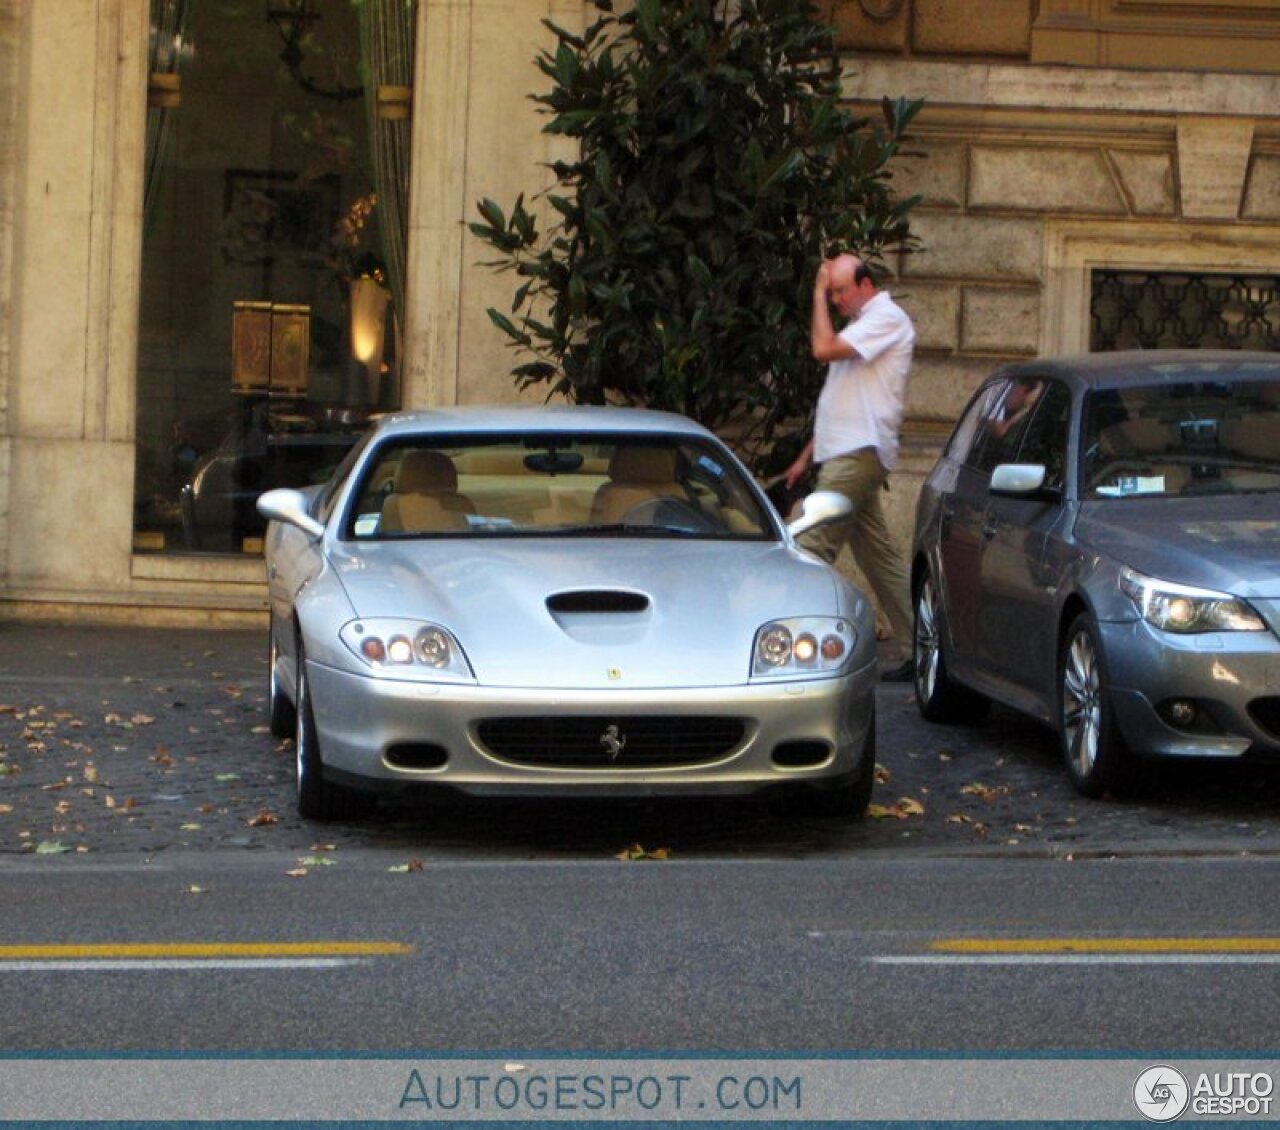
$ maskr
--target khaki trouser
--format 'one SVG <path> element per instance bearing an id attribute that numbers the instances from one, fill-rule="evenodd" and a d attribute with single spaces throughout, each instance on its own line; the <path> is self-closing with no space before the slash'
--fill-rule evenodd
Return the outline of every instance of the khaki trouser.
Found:
<path id="1" fill-rule="evenodd" d="M 864 449 L 823 462 L 819 468 L 816 490 L 838 491 L 853 503 L 853 513 L 844 519 L 826 524 L 801 535 L 798 544 L 830 563 L 834 563 L 843 544 L 850 544 L 856 564 L 870 585 L 892 632 L 895 651 L 910 654 L 913 626 L 909 593 L 909 580 L 904 561 L 891 539 L 884 519 L 880 501 L 881 489 L 888 477 L 873 447 Z"/>

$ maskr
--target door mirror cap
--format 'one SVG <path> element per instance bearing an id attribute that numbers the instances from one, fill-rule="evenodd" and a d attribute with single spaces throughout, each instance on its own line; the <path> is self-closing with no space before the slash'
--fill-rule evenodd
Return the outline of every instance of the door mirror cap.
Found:
<path id="1" fill-rule="evenodd" d="M 793 537 L 797 537 L 809 530 L 821 525 L 844 517 L 853 512 L 852 504 L 845 495 L 834 491 L 817 491 L 805 497 L 801 506 L 801 515 L 787 526 L 788 530 Z"/>
<path id="2" fill-rule="evenodd" d="M 277 521 L 294 526 L 314 539 L 322 538 L 325 526 L 308 513 L 309 502 L 308 497 L 300 491 L 286 488 L 279 488 L 267 492 L 259 496 L 256 505 L 259 514 L 268 520 Z"/>
<path id="3" fill-rule="evenodd" d="M 1000 464 L 993 469 L 990 482 L 991 493 L 1019 495 L 1029 495 L 1043 492 L 1047 470 L 1045 466 L 1040 464 Z"/>

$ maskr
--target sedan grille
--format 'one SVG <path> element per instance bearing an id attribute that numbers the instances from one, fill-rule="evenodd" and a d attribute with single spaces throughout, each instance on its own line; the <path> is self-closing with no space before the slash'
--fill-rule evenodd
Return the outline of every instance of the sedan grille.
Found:
<path id="1" fill-rule="evenodd" d="M 543 716 L 493 719 L 480 722 L 477 731 L 480 742 L 492 755 L 517 763 L 570 768 L 618 770 L 665 766 L 696 765 L 718 760 L 732 753 L 742 741 L 747 727 L 741 718 L 692 716 L 593 716 L 577 717 Z"/>

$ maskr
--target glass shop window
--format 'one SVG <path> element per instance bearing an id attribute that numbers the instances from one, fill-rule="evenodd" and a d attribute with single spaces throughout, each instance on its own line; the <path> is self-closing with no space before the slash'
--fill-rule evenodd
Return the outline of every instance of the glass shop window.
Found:
<path id="1" fill-rule="evenodd" d="M 256 497 L 266 489 L 322 483 L 378 413 L 399 408 L 415 4 L 400 0 L 151 0 L 144 242 L 137 387 L 134 546 L 136 552 L 260 553 L 264 523 L 255 511 Z"/>

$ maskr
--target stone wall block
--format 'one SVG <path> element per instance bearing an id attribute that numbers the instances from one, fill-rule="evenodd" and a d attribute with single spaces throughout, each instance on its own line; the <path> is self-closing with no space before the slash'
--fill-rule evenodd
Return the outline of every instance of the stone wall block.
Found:
<path id="1" fill-rule="evenodd" d="M 1043 252 L 1043 221 L 1036 219 L 966 216 L 919 210 L 912 218 L 912 228 L 922 241 L 923 252 L 903 258 L 903 274 L 906 279 L 959 279 L 971 281 L 1038 282 L 1041 276 Z"/>
<path id="2" fill-rule="evenodd" d="M 893 289 L 895 299 L 911 317 L 916 329 L 916 349 L 954 352 L 959 346 L 960 301 L 961 293 L 959 285 L 947 284 L 916 283 Z"/>
<path id="3" fill-rule="evenodd" d="M 1130 151 L 1114 149 L 1108 152 L 1108 158 L 1115 170 L 1131 211 L 1137 216 L 1174 216 L 1176 209 L 1176 197 L 1172 155 L 1168 153 Z"/>
<path id="4" fill-rule="evenodd" d="M 868 14 L 860 0 L 828 0 L 820 9 L 834 26 L 837 44 L 840 48 L 896 52 L 904 51 L 908 40 L 908 6 L 902 3 L 895 11 L 882 4 L 878 6 L 887 10 L 882 18 L 874 18 Z"/>
<path id="5" fill-rule="evenodd" d="M 935 54 L 1028 57 L 1031 46 L 1031 0 L 983 0 L 982 5 L 975 5 L 973 0 L 913 0 L 912 45 L 917 52 Z"/>
<path id="6" fill-rule="evenodd" d="M 14 439 L 12 454 L 13 497 L 27 503 L 9 517 L 17 523 L 9 551 L 9 582 L 70 591 L 128 588 L 133 499 L 129 490 L 102 489 L 95 492 L 92 505 L 85 502 L 86 484 L 132 483 L 135 454 L 133 443 L 109 443 L 64 439 Z"/>
<path id="7" fill-rule="evenodd" d="M 1280 155 L 1260 154 L 1254 157 L 1248 179 L 1242 213 L 1244 219 L 1280 221 Z"/>
<path id="8" fill-rule="evenodd" d="M 1017 288 L 990 288 L 974 287 L 964 289 L 962 315 L 961 346 L 964 351 L 1034 354 L 1039 345 L 1041 295 L 1039 289 Z"/>
<path id="9" fill-rule="evenodd" d="M 906 149 L 892 161 L 893 188 L 900 197 L 921 196 L 921 206 L 958 209 L 964 205 L 967 167 L 965 145 L 947 142 L 922 142 L 911 140 Z"/>
<path id="10" fill-rule="evenodd" d="M 971 155 L 969 206 L 974 208 L 1099 215 L 1123 215 L 1128 210 L 1102 153 L 1097 149 L 975 147 Z"/>
<path id="11" fill-rule="evenodd" d="M 1006 359 L 948 357 L 917 353 L 908 385 L 906 413 L 908 419 L 954 422 L 979 384 Z"/>
<path id="12" fill-rule="evenodd" d="M 1255 126 L 1252 120 L 1216 117 L 1193 118 L 1179 116 L 1177 123 L 1178 167 L 1181 192 L 1181 210 L 1184 217 L 1190 219 L 1235 220 L 1239 214 Z"/>

